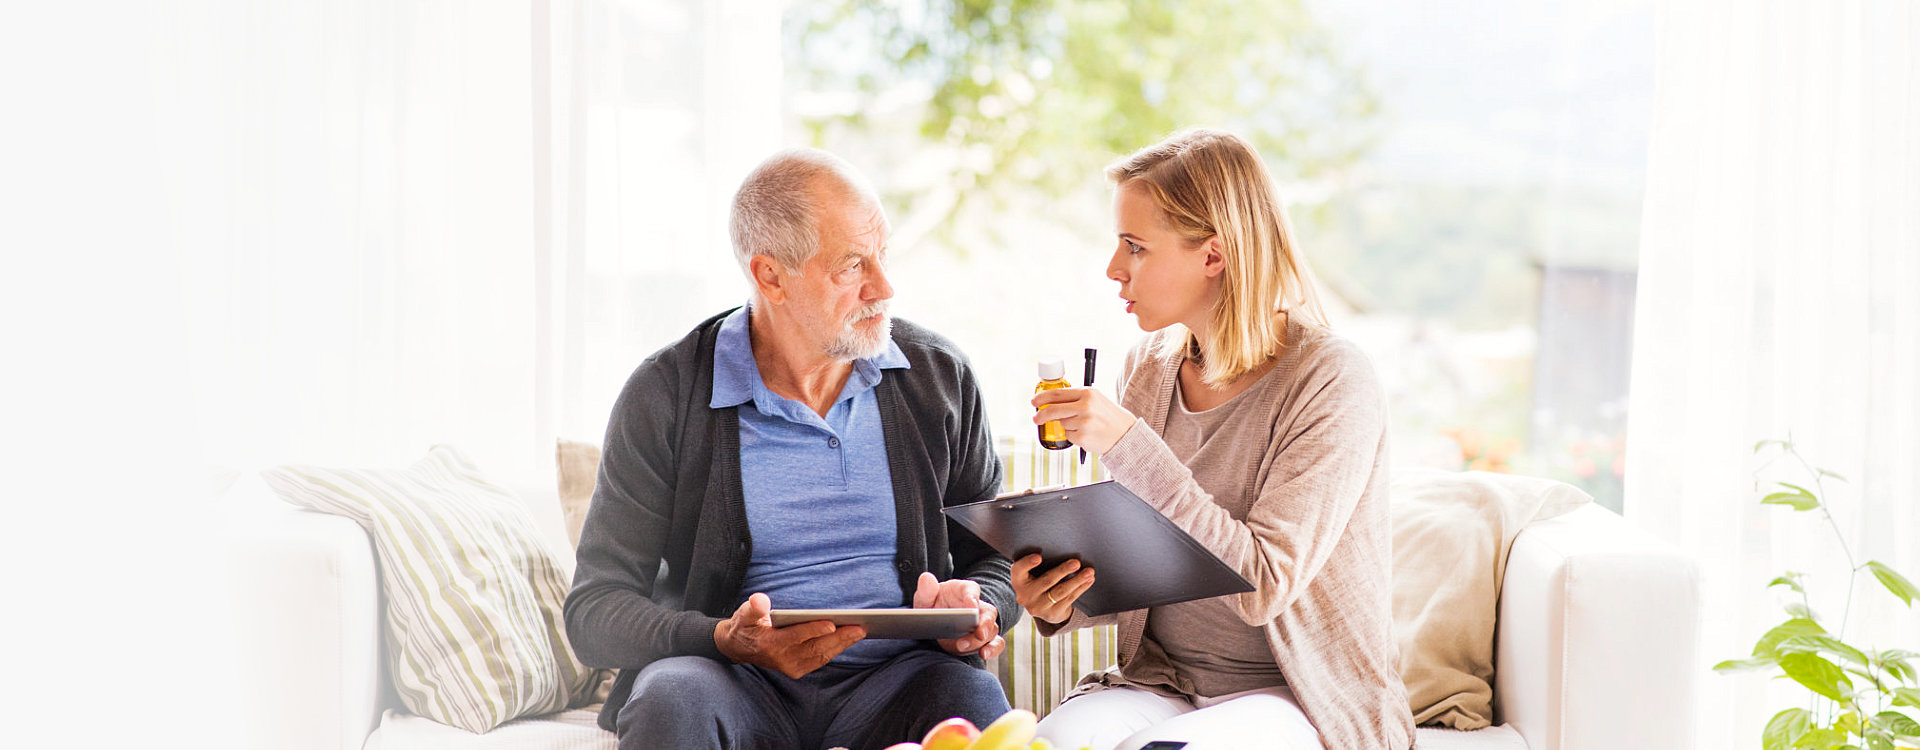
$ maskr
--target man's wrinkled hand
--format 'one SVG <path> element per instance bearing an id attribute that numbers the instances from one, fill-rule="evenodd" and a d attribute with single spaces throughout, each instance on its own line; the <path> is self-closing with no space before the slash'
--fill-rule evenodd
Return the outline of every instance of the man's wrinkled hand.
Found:
<path id="1" fill-rule="evenodd" d="M 940 581 L 930 572 L 922 572 L 913 597 L 913 608 L 974 608 L 978 614 L 977 626 L 971 633 L 955 638 L 938 640 L 939 646 L 951 653 L 962 656 L 977 651 L 982 658 L 992 658 L 1005 650 L 1005 642 L 999 631 L 996 606 L 980 598 L 980 586 L 974 581 L 962 579 Z"/>
<path id="2" fill-rule="evenodd" d="M 858 626 L 837 627 L 829 621 L 817 620 L 777 628 L 772 625 L 770 600 L 764 593 L 754 593 L 739 607 L 731 618 L 721 621 L 715 628 L 715 643 L 721 653 L 736 662 L 761 666 L 796 679 L 820 668 L 853 644 L 865 637 L 866 630 Z"/>

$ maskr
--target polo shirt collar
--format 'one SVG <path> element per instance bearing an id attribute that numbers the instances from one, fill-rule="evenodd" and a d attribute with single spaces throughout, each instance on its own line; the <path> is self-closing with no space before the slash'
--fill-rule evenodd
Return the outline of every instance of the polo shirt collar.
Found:
<path id="1" fill-rule="evenodd" d="M 713 387 L 709 408 L 725 408 L 752 401 L 763 413 L 772 414 L 780 407 L 775 405 L 776 396 L 764 385 L 752 352 L 750 333 L 750 304 L 737 309 L 723 320 L 716 337 Z M 882 371 L 888 369 L 910 369 L 910 363 L 895 341 L 889 336 L 884 350 L 875 356 L 854 360 L 852 374 L 839 397 L 843 399 L 872 388 L 880 381 Z"/>

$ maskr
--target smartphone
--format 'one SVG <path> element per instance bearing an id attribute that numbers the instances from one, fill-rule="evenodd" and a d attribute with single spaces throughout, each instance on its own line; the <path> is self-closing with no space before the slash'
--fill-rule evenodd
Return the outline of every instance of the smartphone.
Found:
<path id="1" fill-rule="evenodd" d="M 1176 741 L 1154 741 L 1141 746 L 1138 750 L 1179 750 L 1187 746 L 1188 743 Z"/>

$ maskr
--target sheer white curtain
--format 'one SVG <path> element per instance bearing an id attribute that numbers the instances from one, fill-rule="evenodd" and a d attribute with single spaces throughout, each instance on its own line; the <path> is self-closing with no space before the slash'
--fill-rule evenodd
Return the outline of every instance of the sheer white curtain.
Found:
<path id="1" fill-rule="evenodd" d="M 732 257 L 725 224 L 732 193 L 748 170 L 780 146 L 780 4 L 772 0 L 552 0 L 536 4 L 536 116 L 551 127 L 536 137 L 541 332 L 539 433 L 599 443 L 610 408 L 626 378 L 646 355 L 684 334 L 694 323 L 746 299 L 745 284 Z"/>
<path id="2" fill-rule="evenodd" d="M 491 474 L 522 486 L 551 480 L 555 433 L 595 438 L 625 372 L 687 323 L 741 297 L 724 242 L 724 194 L 778 141 L 779 15 L 773 0 L 188 0 L 163 4 L 110 0 L 101 4 L 17 3 L 0 12 L 0 90 L 11 109 L 0 121 L 0 231 L 7 258 L 0 280 L 7 401 L 0 435 L 16 506 L 0 529 L 0 555 L 20 579 L 16 599 L 38 605 L 9 640 L 42 644 L 15 666 L 47 734 L 70 746 L 99 675 L 75 664 L 117 664 L 128 674 L 165 676 L 159 695 L 121 712 L 147 745 L 221 747 L 231 738 L 192 701 L 233 689 L 225 670 L 223 506 L 211 499 L 206 467 L 239 471 L 285 462 L 400 466 L 438 442 L 457 443 Z"/>
<path id="3" fill-rule="evenodd" d="M 555 435 L 597 440 L 617 389 L 639 360 L 702 317 L 744 297 L 725 242 L 726 201 L 739 177 L 779 143 L 779 12 L 772 0 L 552 0 L 470 3 L 429 0 L 209 2 L 197 24 L 203 39 L 178 94 L 210 118 L 192 133 L 177 214 L 192 244 L 199 441 L 209 462 L 241 469 L 288 461 L 385 465 L 409 463 L 437 441 L 458 444 L 489 472 L 526 487 L 548 480 Z"/>
<path id="4" fill-rule="evenodd" d="M 438 2 L 431 0 L 300 0 L 293 2 L 219 2 L 206 5 L 195 79 L 179 82 L 185 106 L 210 115 L 179 172 L 186 185 L 178 197 L 180 221 L 194 245 L 191 304 L 201 324 L 196 369 L 201 444 L 209 461 L 242 469 L 283 462 L 403 466 L 440 441 L 457 444 L 496 476 L 517 478 L 534 474 L 541 452 L 534 437 L 535 324 L 530 15 L 526 4 Z"/>
<path id="5" fill-rule="evenodd" d="M 1904 0 L 1810 3 L 1793 0 L 1688 0 L 1659 6 L 1657 99 L 1649 162 L 1634 350 L 1626 515 L 1700 556 L 1705 572 L 1699 747 L 1752 747 L 1770 713 L 1796 704 L 1793 687 L 1752 676 L 1724 677 L 1705 672 L 1711 662 L 1745 656 L 1757 636 L 1786 617 L 1765 583 L 1787 569 L 1812 574 L 1813 606 L 1835 628 L 1843 605 L 1846 565 L 1817 516 L 1757 505 L 1755 441 L 1792 435 L 1812 461 L 1851 480 L 1828 486 L 1838 522 L 1859 560 L 1876 559 L 1920 576 L 1920 235 L 1920 11 Z M 1855 598 L 1849 639 L 1883 648 L 1920 646 L 1920 621 L 1867 576 Z M 1761 478 L 1800 482 L 1778 463 Z"/>
<path id="6" fill-rule="evenodd" d="M 10 503 L 0 530 L 0 568 L 7 571 L 8 616 L 0 631 L 7 648 L 4 700 L 12 715 L 36 717 L 6 730 L 4 744 L 20 747 L 96 747 L 137 734 L 147 747 L 233 747 L 233 732 L 206 721 L 206 697 L 231 693 L 220 626 L 227 621 L 213 572 L 223 561 L 206 536 L 208 517 L 185 505 L 200 478 L 192 464 L 192 364 L 184 354 L 192 326 L 182 307 L 192 280 L 180 258 L 193 249 L 174 232 L 177 190 L 166 172 L 187 128 L 170 85 L 186 76 L 182 34 L 197 9 L 169 4 L 108 2 L 84 4 L 13 3 L 0 8 L 0 189 L 0 342 L 6 354 L 0 378 L 0 450 Z M 90 707 L 102 690 L 102 665 L 117 674 L 140 674 L 153 688 L 108 721 Z"/>

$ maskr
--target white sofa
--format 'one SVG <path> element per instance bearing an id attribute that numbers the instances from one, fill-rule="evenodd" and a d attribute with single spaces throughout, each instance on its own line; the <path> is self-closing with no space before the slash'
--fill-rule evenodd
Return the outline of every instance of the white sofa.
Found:
<path id="1" fill-rule="evenodd" d="M 1692 747 L 1689 716 L 1699 672 L 1695 642 L 1700 614 L 1696 568 L 1689 559 L 1596 505 L 1527 527 L 1513 543 L 1505 576 L 1496 641 L 1495 728 L 1468 733 L 1422 728 L 1419 743 L 1426 750 L 1461 748 L 1529 748 L 1533 750 L 1676 750 Z M 614 737 L 593 727 L 591 714 L 579 709 L 557 717 L 517 721 L 484 736 L 396 716 L 377 736 L 385 712 L 400 706 L 385 677 L 376 569 L 369 538 L 353 521 L 267 502 L 234 514 L 231 530 L 239 639 L 234 648 L 244 676 L 238 698 L 252 747 L 292 750 L 406 750 L 496 747 L 613 748 Z M 555 508 L 551 494 L 525 493 L 530 508 Z M 557 513 L 535 512 L 548 532 L 557 534 Z"/>

